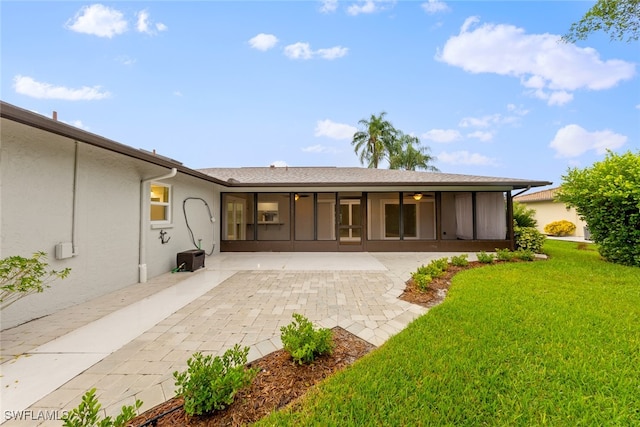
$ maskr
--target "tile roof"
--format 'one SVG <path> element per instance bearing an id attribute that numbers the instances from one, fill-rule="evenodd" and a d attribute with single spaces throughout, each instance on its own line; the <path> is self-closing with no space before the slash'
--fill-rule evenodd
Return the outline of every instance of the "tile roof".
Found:
<path id="1" fill-rule="evenodd" d="M 259 185 L 288 185 L 292 186 L 311 185 L 367 185 L 371 186 L 394 185 L 481 186 L 512 186 L 516 188 L 538 187 L 551 184 L 550 182 L 519 179 L 490 177 L 432 172 L 395 170 L 351 167 L 242 167 L 240 168 L 216 168 L 198 169 L 203 173 L 236 186 Z"/>
<path id="2" fill-rule="evenodd" d="M 556 193 L 559 187 L 549 189 L 540 191 L 529 194 L 525 194 L 518 196 L 514 197 L 514 201 L 521 202 L 536 202 L 549 201 L 553 201 Z"/>

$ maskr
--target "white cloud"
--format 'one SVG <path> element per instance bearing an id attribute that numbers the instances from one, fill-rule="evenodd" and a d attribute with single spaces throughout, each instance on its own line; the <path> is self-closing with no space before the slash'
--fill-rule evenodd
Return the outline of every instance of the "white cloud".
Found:
<path id="1" fill-rule="evenodd" d="M 83 130 L 88 131 L 90 128 L 87 126 L 83 125 L 83 123 L 79 120 L 73 120 L 75 121 L 68 122 L 62 121 L 65 123 Z"/>
<path id="2" fill-rule="evenodd" d="M 138 32 L 145 33 L 150 35 L 154 35 L 161 31 L 165 31 L 169 28 L 167 26 L 161 23 L 157 23 L 150 27 L 149 14 L 147 10 L 143 10 L 137 13 L 137 21 L 136 28 Z"/>
<path id="3" fill-rule="evenodd" d="M 371 0 L 365 0 L 367 1 L 362 1 L 357 4 L 353 4 L 347 8 L 347 13 L 350 15 L 368 14 L 373 13 L 378 10 L 375 1 Z"/>
<path id="4" fill-rule="evenodd" d="M 487 142 L 493 139 L 494 134 L 491 132 L 479 131 L 475 131 L 466 135 L 468 136 L 466 137 L 473 138 L 474 138 L 478 139 L 483 142 Z"/>
<path id="5" fill-rule="evenodd" d="M 446 152 L 443 152 L 437 155 L 438 161 L 449 164 L 456 165 L 496 165 L 495 159 L 488 157 L 482 155 L 477 153 L 471 153 L 467 151 L 459 151 L 450 153 Z"/>
<path id="6" fill-rule="evenodd" d="M 336 11 L 338 6 L 338 0 L 323 0 L 321 1 L 322 5 L 320 11 L 323 13 L 331 13 Z"/>
<path id="7" fill-rule="evenodd" d="M 181 91 L 177 90 L 173 92 L 173 95 L 178 97 L 182 97 L 183 95 Z"/>
<path id="8" fill-rule="evenodd" d="M 287 57 L 294 59 L 311 59 L 313 55 L 313 52 L 310 47 L 308 43 L 299 42 L 294 44 L 289 45 L 284 48 L 284 52 Z"/>
<path id="9" fill-rule="evenodd" d="M 554 138 L 548 146 L 556 151 L 556 157 L 577 157 L 588 151 L 592 150 L 599 154 L 605 154 L 607 150 L 614 150 L 624 145 L 628 137 L 609 130 L 590 132 L 578 125 L 574 124 L 570 124 L 558 130 Z"/>
<path id="10" fill-rule="evenodd" d="M 507 106 L 507 110 L 519 116 L 524 116 L 528 114 L 529 112 L 530 111 L 525 109 L 521 106 L 517 106 L 514 104 L 508 104 Z"/>
<path id="11" fill-rule="evenodd" d="M 115 9 L 110 8 L 100 4 L 96 4 L 89 6 L 85 6 L 71 19 L 65 24 L 66 28 L 76 32 L 110 38 L 128 31 L 128 22 L 123 18 L 123 13 Z"/>
<path id="12" fill-rule="evenodd" d="M 426 13 L 430 14 L 434 14 L 442 12 L 446 12 L 450 11 L 449 6 L 444 2 L 437 0 L 429 0 L 421 5 L 421 6 Z"/>
<path id="13" fill-rule="evenodd" d="M 348 48 L 337 46 L 336 47 L 319 49 L 314 51 L 308 43 L 299 42 L 297 43 L 285 46 L 284 50 L 284 54 L 291 59 L 302 59 L 306 60 L 311 59 L 314 57 L 319 57 L 323 59 L 332 60 L 346 56 L 348 52 Z"/>
<path id="14" fill-rule="evenodd" d="M 423 139 L 425 139 L 440 143 L 450 143 L 458 140 L 462 138 L 462 137 L 459 131 L 450 129 L 447 130 L 443 129 L 433 129 L 421 135 Z"/>
<path id="15" fill-rule="evenodd" d="M 496 114 L 481 116 L 483 117 L 465 117 L 460 121 L 459 126 L 463 128 L 472 127 L 481 128 L 485 128 L 495 124 L 499 124 L 502 119 L 502 115 L 497 113 Z"/>
<path id="16" fill-rule="evenodd" d="M 316 153 L 323 153 L 336 154 L 340 152 L 337 148 L 333 147 L 326 146 L 318 144 L 318 145 L 309 146 L 301 149 L 303 152 Z"/>
<path id="17" fill-rule="evenodd" d="M 277 44 L 278 40 L 276 36 L 271 34 L 260 33 L 254 37 L 249 40 L 249 43 L 252 48 L 263 51 L 266 51 L 272 48 Z"/>
<path id="18" fill-rule="evenodd" d="M 116 57 L 116 61 L 120 62 L 122 64 L 127 66 L 132 65 L 136 63 L 136 59 L 130 57 L 125 55 L 121 55 L 121 56 Z"/>
<path id="19" fill-rule="evenodd" d="M 330 60 L 346 56 L 348 52 L 348 48 L 340 46 L 329 48 L 323 49 L 319 49 L 314 53 L 324 59 Z"/>
<path id="20" fill-rule="evenodd" d="M 47 83 L 38 82 L 30 77 L 18 75 L 14 77 L 14 87 L 17 93 L 39 99 L 56 99 L 76 101 L 79 100 L 98 100 L 110 97 L 110 93 L 101 90 L 100 86 L 89 87 L 85 86 L 78 89 L 72 89 L 62 86 L 57 86 Z"/>
<path id="21" fill-rule="evenodd" d="M 615 59 L 603 61 L 596 50 L 591 48 L 581 48 L 573 44 L 560 42 L 560 36 L 551 34 L 526 34 L 524 29 L 504 24 L 485 24 L 473 29 L 479 21 L 477 17 L 470 17 L 464 22 L 459 34 L 450 38 L 436 55 L 437 60 L 459 67 L 471 73 L 492 73 L 519 78 L 522 85 L 529 90 L 531 95 L 546 100 L 549 105 L 563 105 L 571 100 L 572 92 L 579 89 L 602 90 L 612 88 L 622 81 L 632 78 L 635 74 L 635 64 Z"/>
<path id="22" fill-rule="evenodd" d="M 357 132 L 357 128 L 346 124 L 337 123 L 327 119 L 325 120 L 321 120 L 317 122 L 314 134 L 315 137 L 325 136 L 334 139 L 344 140 L 348 140 L 352 139 L 354 134 Z"/>

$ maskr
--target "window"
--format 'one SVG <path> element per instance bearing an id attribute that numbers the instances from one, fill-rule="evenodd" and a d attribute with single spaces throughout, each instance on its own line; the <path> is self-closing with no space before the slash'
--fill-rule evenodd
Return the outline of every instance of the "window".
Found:
<path id="1" fill-rule="evenodd" d="M 158 222 L 171 223 L 171 186 L 157 183 L 151 183 L 150 200 L 150 218 L 151 222 L 160 223 Z"/>

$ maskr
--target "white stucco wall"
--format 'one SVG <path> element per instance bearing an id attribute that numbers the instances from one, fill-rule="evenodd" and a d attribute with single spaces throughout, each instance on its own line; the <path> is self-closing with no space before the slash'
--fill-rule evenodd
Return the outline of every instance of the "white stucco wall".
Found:
<path id="1" fill-rule="evenodd" d="M 46 251 L 51 268 L 58 269 L 69 267 L 73 270 L 67 279 L 57 281 L 43 293 L 23 298 L 0 313 L 0 329 L 5 329 L 138 282 L 140 223 L 140 180 L 167 173 L 168 169 L 78 142 L 78 162 L 76 204 L 76 256 L 61 260 L 55 260 L 55 245 L 62 242 L 71 242 L 73 220 L 75 141 L 3 119 L 0 150 L 1 211 L 0 216 L 0 258 L 16 255 L 28 256 L 37 251 Z M 192 248 L 182 211 L 182 202 L 185 197 L 202 197 L 217 217 L 219 193 L 211 183 L 178 173 L 176 177 L 165 182 L 173 185 L 173 227 L 166 229 L 170 242 L 164 246 L 158 237 L 159 230 L 152 229 L 148 222 L 146 261 L 149 278 L 165 273 L 175 266 L 175 253 Z M 189 221 L 197 238 L 203 238 L 203 248 L 210 252 L 213 241 L 213 226 L 201 202 L 189 201 Z"/>
<path id="2" fill-rule="evenodd" d="M 521 203 L 530 209 L 534 209 L 535 213 L 534 217 L 537 222 L 537 230 L 544 234 L 544 227 L 548 224 L 556 221 L 565 220 L 569 221 L 576 225 L 576 229 L 573 236 L 580 237 L 584 237 L 584 229 L 587 225 L 579 216 L 574 208 L 568 208 L 562 203 L 550 201 L 543 201 L 539 202 L 533 202 Z"/>

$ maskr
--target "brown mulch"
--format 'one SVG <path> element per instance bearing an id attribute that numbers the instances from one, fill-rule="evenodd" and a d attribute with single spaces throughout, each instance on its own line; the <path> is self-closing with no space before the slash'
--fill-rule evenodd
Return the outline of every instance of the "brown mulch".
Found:
<path id="1" fill-rule="evenodd" d="M 200 427 L 209 426 L 239 426 L 253 423 L 277 409 L 282 408 L 304 395 L 307 390 L 317 383 L 352 364 L 358 359 L 373 350 L 375 346 L 343 329 L 337 327 L 332 329 L 335 348 L 331 355 L 325 355 L 318 358 L 310 365 L 299 365 L 292 360 L 289 354 L 282 350 L 275 351 L 249 364 L 250 367 L 258 367 L 259 371 L 251 386 L 239 392 L 230 406 L 224 410 L 204 416 L 188 417 L 182 408 L 182 399 L 177 397 L 169 400 L 143 413 L 128 423 L 129 427 L 140 427 L 146 425 L 155 425 L 159 427 L 180 426 Z M 442 301 L 446 295 L 453 276 L 459 271 L 484 265 L 478 262 L 470 262 L 467 267 L 457 267 L 451 266 L 444 276 L 433 281 L 426 292 L 422 292 L 415 287 L 411 279 L 407 283 L 406 289 L 399 298 L 405 301 L 428 307 L 436 305 Z M 149 423 L 157 417 L 157 424 Z"/>

